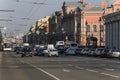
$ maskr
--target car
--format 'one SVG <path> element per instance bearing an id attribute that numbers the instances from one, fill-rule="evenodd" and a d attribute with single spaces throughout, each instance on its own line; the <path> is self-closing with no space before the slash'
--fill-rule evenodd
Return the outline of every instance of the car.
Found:
<path id="1" fill-rule="evenodd" d="M 65 54 L 68 55 L 75 55 L 76 54 L 75 51 L 77 49 L 73 48 L 69 48 L 67 49 Z"/>
<path id="2" fill-rule="evenodd" d="M 64 45 L 60 45 L 56 48 L 58 51 L 58 53 L 63 54 L 65 51 L 65 46 Z"/>
<path id="3" fill-rule="evenodd" d="M 103 58 L 107 58 L 107 55 L 110 50 L 111 49 L 104 49 L 101 53 L 100 57 L 101 56 Z"/>
<path id="4" fill-rule="evenodd" d="M 90 48 L 90 53 L 88 53 L 88 56 L 93 56 L 95 54 L 95 50 L 97 49 L 92 48 L 91 50 Z"/>
<path id="5" fill-rule="evenodd" d="M 78 44 L 77 43 L 73 41 L 69 41 L 67 45 L 68 47 L 65 52 L 66 55 L 76 55 L 75 51 L 78 47 Z"/>
<path id="6" fill-rule="evenodd" d="M 90 53 L 90 49 L 86 48 L 83 48 L 81 52 L 81 55 L 88 55 Z"/>
<path id="7" fill-rule="evenodd" d="M 44 56 L 43 50 L 45 49 L 43 48 L 36 48 L 36 51 L 34 51 L 34 56 Z"/>
<path id="8" fill-rule="evenodd" d="M 109 58 L 119 58 L 120 60 L 120 50 L 115 49 L 111 49 L 111 51 L 110 49 L 107 55 Z"/>
<path id="9" fill-rule="evenodd" d="M 22 47 L 16 47 L 15 46 L 14 51 L 16 54 L 21 54 L 22 52 Z"/>
<path id="10" fill-rule="evenodd" d="M 59 55 L 58 50 L 56 49 L 45 49 L 44 51 L 43 49 L 44 56 L 48 56 L 49 57 L 54 56 L 58 57 Z"/>
<path id="11" fill-rule="evenodd" d="M 32 57 L 32 48 L 27 46 L 24 46 L 22 50 L 22 52 L 21 57 L 25 57 L 28 56 Z"/>
<path id="12" fill-rule="evenodd" d="M 81 55 L 82 48 L 77 48 L 75 51 L 76 56 L 77 55 Z"/>
<path id="13" fill-rule="evenodd" d="M 104 49 L 105 48 L 96 48 L 95 52 L 93 56 L 100 57 L 102 52 Z"/>

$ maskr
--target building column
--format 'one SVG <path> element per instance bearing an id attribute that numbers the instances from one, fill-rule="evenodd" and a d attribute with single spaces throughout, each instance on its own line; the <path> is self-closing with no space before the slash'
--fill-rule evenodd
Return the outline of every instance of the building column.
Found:
<path id="1" fill-rule="evenodd" d="M 105 45 L 108 49 L 109 45 L 110 39 L 109 31 L 110 33 L 110 24 L 108 23 L 106 23 L 105 33 L 106 32 L 105 34 L 107 35 L 105 35 L 106 37 L 105 41 L 106 39 L 105 44 Z"/>
<path id="2" fill-rule="evenodd" d="M 110 38 L 110 42 L 109 45 L 110 43 L 110 48 L 112 48 L 113 44 L 113 30 L 112 26 L 113 28 L 113 23 L 111 21 L 110 26 L 110 33 L 109 31 Z"/>
<path id="3" fill-rule="evenodd" d="M 115 38 L 116 33 L 115 35 L 116 32 L 115 31 L 116 22 L 113 22 L 112 29 L 112 48 L 115 48 L 116 38 L 115 40 L 116 36 Z"/>
<path id="4" fill-rule="evenodd" d="M 117 30 L 117 21 L 115 21 L 114 24 L 114 38 L 115 36 L 114 41 L 114 46 L 113 46 L 116 50 L 117 48 L 117 32 L 116 34 Z"/>
<path id="5" fill-rule="evenodd" d="M 120 49 L 120 21 L 119 19 L 118 31 L 118 35 L 119 41 L 118 40 L 119 48 L 117 49 Z"/>
<path id="6" fill-rule="evenodd" d="M 116 21 L 116 49 L 120 48 L 119 47 L 119 39 L 118 34 L 119 36 L 118 32 L 119 33 L 118 31 L 119 27 L 119 21 Z"/>

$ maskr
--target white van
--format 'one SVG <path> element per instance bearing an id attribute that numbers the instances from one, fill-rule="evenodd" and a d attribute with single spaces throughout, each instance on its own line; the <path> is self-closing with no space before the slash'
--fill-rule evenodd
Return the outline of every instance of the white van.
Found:
<path id="1" fill-rule="evenodd" d="M 45 50 L 43 50 L 44 55 L 50 57 L 50 56 L 54 56 L 58 57 L 59 55 L 57 49 L 56 50 L 53 44 L 48 44 L 45 48 Z"/>

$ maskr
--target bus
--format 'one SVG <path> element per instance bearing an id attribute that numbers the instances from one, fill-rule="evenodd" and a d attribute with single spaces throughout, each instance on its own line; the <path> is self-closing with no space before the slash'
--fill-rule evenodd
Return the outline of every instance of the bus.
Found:
<path id="1" fill-rule="evenodd" d="M 10 42 L 4 42 L 3 45 L 3 51 L 12 51 L 13 50 L 12 45 L 12 43 Z"/>

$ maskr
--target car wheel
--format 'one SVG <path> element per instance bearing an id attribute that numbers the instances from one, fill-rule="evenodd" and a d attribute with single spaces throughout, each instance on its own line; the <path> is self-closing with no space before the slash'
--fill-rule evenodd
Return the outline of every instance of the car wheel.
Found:
<path id="1" fill-rule="evenodd" d="M 59 57 L 59 55 L 56 55 L 56 57 Z"/>
<path id="2" fill-rule="evenodd" d="M 32 53 L 31 55 L 28 56 L 32 57 Z"/>
<path id="3" fill-rule="evenodd" d="M 120 61 L 120 54 L 118 58 Z"/>
<path id="4" fill-rule="evenodd" d="M 24 57 L 24 54 L 22 54 L 21 57 Z"/>
<path id="5" fill-rule="evenodd" d="M 48 53 L 48 57 L 51 57 L 50 53 L 49 55 Z"/>

